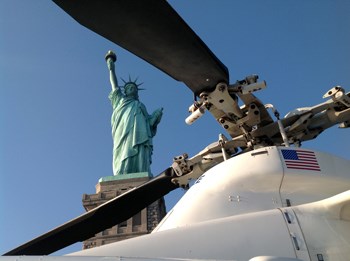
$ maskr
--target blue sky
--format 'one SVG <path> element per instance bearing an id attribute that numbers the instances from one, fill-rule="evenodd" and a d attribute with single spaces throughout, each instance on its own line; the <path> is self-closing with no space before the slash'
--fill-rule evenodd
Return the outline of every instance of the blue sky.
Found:
<path id="1" fill-rule="evenodd" d="M 111 106 L 107 97 L 110 90 L 108 71 L 104 59 L 105 53 L 112 48 L 118 55 L 116 66 L 118 78 L 139 77 L 147 90 L 140 93 L 140 98 L 151 112 L 159 107 L 164 107 L 164 114 L 154 141 L 154 150 L 152 170 L 155 175 L 172 164 L 172 157 L 186 152 L 191 156 L 218 138 L 218 133 L 225 133 L 209 113 L 189 127 L 184 122 L 193 96 L 187 87 L 107 40 L 81 26 L 50 1 L 0 0 L 0 211 L 0 254 L 5 252 L 83 213 L 82 194 L 93 194 L 99 177 L 112 175 L 112 144 L 110 125 Z M 273 103 L 282 115 L 295 108 L 311 106 L 323 102 L 322 95 L 336 84 L 350 90 L 350 2 L 337 0 L 281 1 L 273 0 L 259 1 L 203 0 L 179 1 L 171 0 L 172 5 L 217 56 L 229 68 L 231 83 L 251 74 L 258 74 L 261 80 L 266 80 L 268 88 L 256 94 L 265 103 Z M 334 127 L 325 132 L 316 140 L 303 143 L 303 147 L 328 152 L 349 159 L 349 130 Z M 167 207 L 171 208 L 184 192 L 179 190 L 166 196 Z M 59 254 L 81 249 L 78 244 L 57 253 Z"/>

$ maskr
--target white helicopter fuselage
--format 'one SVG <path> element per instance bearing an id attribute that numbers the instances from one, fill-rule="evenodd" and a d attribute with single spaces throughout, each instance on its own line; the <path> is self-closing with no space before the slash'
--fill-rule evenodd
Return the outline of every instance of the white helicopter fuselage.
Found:
<path id="1" fill-rule="evenodd" d="M 350 189 L 350 181 L 349 172 L 350 166 L 348 161 L 323 153 L 300 149 L 290 149 L 283 147 L 267 147 L 242 154 L 224 162 L 211 169 L 201 176 L 158 227 L 156 231 L 179 227 L 214 219 L 289 206 L 298 205 L 324 199 Z M 281 150 L 285 152 L 289 151 L 302 153 L 307 152 L 306 160 L 292 160 L 284 159 Z"/>
<path id="2" fill-rule="evenodd" d="M 273 146 L 258 149 L 238 155 L 215 166 L 201 176 L 152 233 L 148 235 L 74 253 L 69 256 L 113 256 L 134 258 L 187 259 L 260 260 L 350 260 L 350 161 L 327 154 L 298 148 L 290 148 Z"/>

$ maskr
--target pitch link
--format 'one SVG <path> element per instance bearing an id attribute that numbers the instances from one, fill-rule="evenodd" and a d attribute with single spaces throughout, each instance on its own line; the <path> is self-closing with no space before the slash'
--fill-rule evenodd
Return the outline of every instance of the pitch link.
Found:
<path id="1" fill-rule="evenodd" d="M 188 159 L 188 155 L 185 153 L 181 155 L 174 157 L 172 167 L 176 175 L 172 180 L 173 183 L 177 184 L 181 187 L 187 188 L 190 180 L 194 180 L 198 178 L 205 172 L 214 166 L 223 161 L 227 159 L 232 155 L 237 152 L 237 147 L 242 145 L 242 141 L 229 140 L 223 135 L 221 134 L 218 141 L 211 144 L 201 151 L 196 155 Z"/>

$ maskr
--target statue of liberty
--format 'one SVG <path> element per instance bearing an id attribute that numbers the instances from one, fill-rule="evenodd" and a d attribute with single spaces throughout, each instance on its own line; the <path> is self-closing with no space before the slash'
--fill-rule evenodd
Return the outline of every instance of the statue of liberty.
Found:
<path id="1" fill-rule="evenodd" d="M 151 175 L 150 167 L 153 148 L 152 139 L 155 135 L 157 130 L 157 126 L 161 120 L 163 108 L 158 109 L 149 115 L 144 104 L 139 101 L 138 94 L 140 84 L 138 84 L 129 77 L 129 81 L 124 84 L 124 92 L 121 91 L 121 87 L 118 86 L 117 78 L 115 72 L 115 67 L 116 55 L 110 50 L 106 56 L 106 60 L 110 75 L 110 79 L 112 90 L 109 96 L 112 105 L 113 111 L 111 119 L 112 134 L 113 140 L 113 175 L 119 175 L 131 173 L 147 172 Z"/>

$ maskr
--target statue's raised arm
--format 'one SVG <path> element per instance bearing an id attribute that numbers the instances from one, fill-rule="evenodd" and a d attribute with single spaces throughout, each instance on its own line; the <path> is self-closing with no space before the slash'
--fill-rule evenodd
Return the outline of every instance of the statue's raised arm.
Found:
<path id="1" fill-rule="evenodd" d="M 113 91 L 117 89 L 119 89 L 117 78 L 115 72 L 115 63 L 117 59 L 117 57 L 115 53 L 111 51 L 108 51 L 105 57 L 105 61 L 106 60 L 110 75 L 110 80 L 111 86 Z"/>

